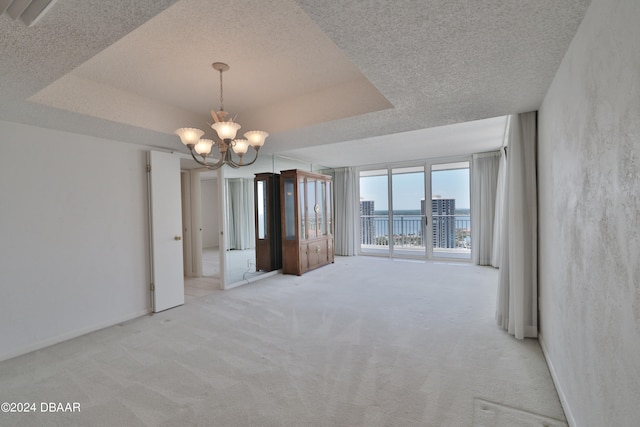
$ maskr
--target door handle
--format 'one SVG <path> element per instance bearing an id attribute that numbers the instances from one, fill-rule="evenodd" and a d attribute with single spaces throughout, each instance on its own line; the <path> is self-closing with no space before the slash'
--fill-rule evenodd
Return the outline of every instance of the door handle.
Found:
<path id="1" fill-rule="evenodd" d="M 174 240 L 179 241 L 181 240 L 181 236 L 177 235 L 174 237 Z"/>

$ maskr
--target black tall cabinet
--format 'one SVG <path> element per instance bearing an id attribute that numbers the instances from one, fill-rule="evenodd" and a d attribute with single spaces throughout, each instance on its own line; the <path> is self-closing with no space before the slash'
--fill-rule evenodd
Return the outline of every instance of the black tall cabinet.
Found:
<path id="1" fill-rule="evenodd" d="M 255 175 L 254 184 L 256 235 L 256 270 L 269 271 L 277 270 L 282 268 L 281 218 L 280 201 L 280 175 L 273 173 L 260 173 Z"/>

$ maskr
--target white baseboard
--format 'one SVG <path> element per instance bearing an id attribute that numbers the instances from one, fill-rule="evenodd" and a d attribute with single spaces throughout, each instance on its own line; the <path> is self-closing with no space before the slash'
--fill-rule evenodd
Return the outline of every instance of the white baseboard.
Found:
<path id="1" fill-rule="evenodd" d="M 281 270 L 275 270 L 270 272 L 266 272 L 257 276 L 248 278 L 244 280 L 232 283 L 225 286 L 223 290 L 228 290 L 260 280 L 276 275 L 281 273 Z"/>
<path id="2" fill-rule="evenodd" d="M 31 344 L 11 351 L 7 353 L 0 355 L 0 362 L 57 344 L 83 335 L 140 317 L 151 313 L 151 309 L 145 309 L 122 317 L 99 324 L 77 330 Z"/>
<path id="3" fill-rule="evenodd" d="M 557 391 L 565 416 L 570 427 L 577 427 L 575 420 L 563 389 L 557 377 L 556 371 L 550 358 L 544 341 L 542 333 L 539 333 L 538 338 L 540 345 L 548 367 L 555 387 Z"/>

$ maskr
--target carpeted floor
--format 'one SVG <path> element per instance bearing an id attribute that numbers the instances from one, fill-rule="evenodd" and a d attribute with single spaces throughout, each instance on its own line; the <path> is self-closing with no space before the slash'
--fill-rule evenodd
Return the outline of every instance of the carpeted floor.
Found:
<path id="1" fill-rule="evenodd" d="M 0 413 L 0 425 L 129 426 L 456 426 L 482 425 L 505 406 L 512 426 L 530 426 L 531 416 L 565 422 L 562 410 L 537 340 L 517 341 L 496 327 L 494 319 L 497 270 L 460 263 L 417 262 L 365 257 L 337 257 L 336 263 L 298 277 L 278 275 L 228 291 L 217 291 L 200 297 L 188 296 L 184 306 L 115 326 L 20 357 L 0 363 L 0 402 L 78 402 L 80 413 Z M 519 424 L 518 411 L 528 416 Z"/>
<path id="2" fill-rule="evenodd" d="M 566 422 L 535 414 L 486 401 L 476 398 L 475 402 L 473 423 L 473 427 L 510 427 L 514 426 L 525 427 L 569 427 Z"/>

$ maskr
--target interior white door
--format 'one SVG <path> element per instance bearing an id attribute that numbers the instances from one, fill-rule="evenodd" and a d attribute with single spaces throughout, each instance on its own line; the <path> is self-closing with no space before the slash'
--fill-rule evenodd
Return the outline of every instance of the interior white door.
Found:
<path id="1" fill-rule="evenodd" d="M 153 312 L 159 312 L 180 305 L 184 304 L 184 276 L 182 234 L 180 163 L 179 157 L 168 153 L 149 151 L 149 182 L 150 200 L 152 280 Z"/>

